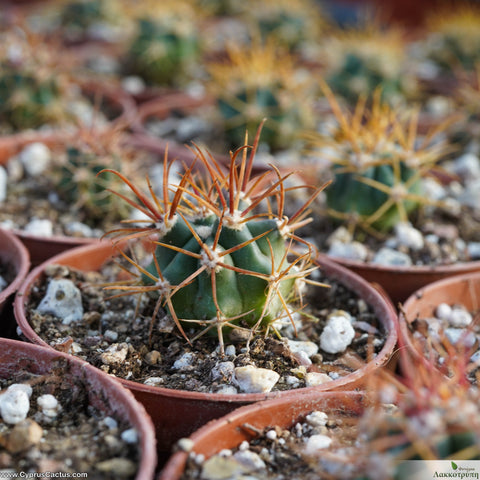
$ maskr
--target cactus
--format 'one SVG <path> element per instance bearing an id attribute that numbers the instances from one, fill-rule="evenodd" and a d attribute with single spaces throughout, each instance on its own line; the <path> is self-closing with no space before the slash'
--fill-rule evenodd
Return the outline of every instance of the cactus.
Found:
<path id="1" fill-rule="evenodd" d="M 418 351 L 424 356 L 420 358 L 409 349 L 400 337 L 399 342 L 399 368 L 401 375 L 397 377 L 393 373 L 381 372 L 381 378 L 373 379 L 368 389 L 373 404 L 363 415 L 359 424 L 359 433 L 366 448 L 367 462 L 366 474 L 361 480 L 377 478 L 398 480 L 413 477 L 413 468 L 424 467 L 423 473 L 428 476 L 425 463 L 420 462 L 416 466 L 406 460 L 480 460 L 480 427 L 479 394 L 478 389 L 472 389 L 467 377 L 466 358 L 456 350 L 446 361 L 450 370 L 454 372 L 452 378 L 447 378 L 442 371 L 436 369 L 435 360 L 430 360 L 423 346 Z M 419 473 L 413 478 L 426 478 Z M 385 402 L 389 403 L 391 408 L 385 408 Z"/>
<path id="2" fill-rule="evenodd" d="M 328 38 L 323 46 L 326 58 L 328 81 L 335 93 L 341 96 L 351 103 L 355 103 L 360 95 L 368 95 L 374 92 L 377 87 L 381 87 L 383 99 L 393 104 L 400 102 L 406 97 L 414 95 L 417 89 L 416 81 L 413 75 L 408 75 L 406 68 L 406 45 L 402 31 L 397 28 L 382 29 L 374 22 L 363 27 L 353 28 L 342 30 Z"/>
<path id="3" fill-rule="evenodd" d="M 381 92 L 377 89 L 371 109 L 367 109 L 365 99 L 360 99 L 354 113 L 343 111 L 333 93 L 327 85 L 323 83 L 323 88 L 328 99 L 337 122 L 333 132 L 322 134 L 315 133 L 310 136 L 313 145 L 319 148 L 315 155 L 325 155 L 331 164 L 333 182 L 326 191 L 326 201 L 328 212 L 332 217 L 348 221 L 354 227 L 358 225 L 382 232 L 388 231 L 399 221 L 408 222 L 411 215 L 419 210 L 421 205 L 430 204 L 441 205 L 424 197 L 422 187 L 422 179 L 430 170 L 446 151 L 444 143 L 431 140 L 445 127 L 441 124 L 420 142 L 417 136 L 417 114 L 411 114 L 405 119 L 401 119 L 398 109 L 394 110 L 380 99 Z"/>
<path id="4" fill-rule="evenodd" d="M 32 128 L 37 128 L 47 123 L 58 123 L 70 118 L 62 101 L 65 94 L 65 84 L 64 79 L 60 73 L 52 64 L 52 58 L 48 48 L 41 44 L 39 39 L 20 30 L 3 35 L 0 47 L 0 121 L 4 129 L 8 131 L 15 131 Z"/>
<path id="5" fill-rule="evenodd" d="M 120 287 L 128 293 L 148 293 L 158 298 L 157 309 L 162 305 L 166 307 L 179 329 L 186 338 L 183 327 L 187 324 L 204 327 L 200 334 L 209 331 L 218 337 L 223 350 L 223 331 L 235 326 L 255 331 L 268 330 L 277 318 L 291 315 L 287 302 L 298 295 L 300 286 L 310 272 L 314 249 L 309 243 L 302 241 L 308 248 L 304 254 L 296 254 L 291 247 L 293 240 L 299 240 L 294 231 L 310 221 L 305 216 L 306 209 L 320 190 L 315 191 L 310 200 L 291 218 L 284 216 L 284 182 L 288 175 L 282 177 L 274 168 L 277 179 L 261 193 L 256 192 L 262 182 L 266 180 L 268 172 L 257 178 L 250 179 L 252 166 L 259 139 L 259 130 L 248 160 L 246 146 L 232 153 L 229 171 L 225 174 L 214 160 L 195 147 L 197 158 L 208 175 L 200 180 L 190 167 L 184 174 L 178 186 L 165 186 L 162 201 L 151 190 L 152 201 L 121 174 L 117 173 L 130 187 L 140 201 L 131 204 L 148 216 L 154 227 L 120 229 L 110 233 L 129 238 L 156 233 L 158 237 L 153 262 L 145 269 L 130 259 L 140 273 L 140 285 Z M 278 212 L 273 214 L 269 199 L 277 202 Z M 256 212 L 263 202 L 267 204 L 265 212 Z M 168 178 L 168 166 L 165 160 L 165 178 Z M 170 198 L 168 189 L 173 189 L 174 195 Z"/>
<path id="6" fill-rule="evenodd" d="M 462 3 L 454 9 L 448 8 L 441 8 L 429 15 L 426 20 L 427 37 L 423 43 L 423 55 L 434 61 L 443 71 L 450 72 L 458 69 L 472 71 L 480 60 L 480 8 L 476 4 Z"/>
<path id="7" fill-rule="evenodd" d="M 105 130 L 101 138 L 97 135 L 80 132 L 80 136 L 76 140 L 66 144 L 65 157 L 56 163 L 52 173 L 57 193 L 63 201 L 70 205 L 72 210 L 81 211 L 92 225 L 107 220 L 113 222 L 127 217 L 130 210 L 130 206 L 115 196 L 110 195 L 107 189 L 116 189 L 127 193 L 123 183 L 114 175 L 109 173 L 98 175 L 100 171 L 110 168 L 121 169 L 126 174 L 132 170 L 132 166 L 125 157 L 126 148 L 122 149 L 122 157 L 117 149 L 115 134 L 112 138 Z"/>
<path id="8" fill-rule="evenodd" d="M 314 87 L 309 79 L 298 76 L 293 57 L 271 42 L 265 44 L 255 43 L 253 45 L 238 47 L 231 45 L 227 50 L 228 58 L 226 62 L 212 63 L 208 69 L 211 76 L 208 85 L 217 101 L 221 125 L 230 146 L 241 144 L 246 129 L 251 136 L 257 126 L 265 117 L 269 119 L 265 125 L 262 139 L 272 150 L 281 149 L 291 145 L 301 130 L 313 127 L 313 109 Z"/>
<path id="9" fill-rule="evenodd" d="M 125 62 L 127 71 L 141 76 L 148 84 L 157 85 L 167 85 L 174 86 L 183 83 L 194 76 L 195 65 L 201 50 L 199 37 L 197 29 L 198 14 L 194 8 L 186 2 L 170 2 L 162 2 L 162 4 L 152 17 L 139 17 L 137 21 L 137 33 L 132 42 Z"/>
<path id="10" fill-rule="evenodd" d="M 317 42 L 326 23 L 319 4 L 310 0 L 265 0 L 261 2 L 251 0 L 244 3 L 246 23 L 254 30 L 258 30 L 263 41 L 274 39 L 276 43 L 284 46 L 287 50 L 300 52 L 304 47 Z"/>

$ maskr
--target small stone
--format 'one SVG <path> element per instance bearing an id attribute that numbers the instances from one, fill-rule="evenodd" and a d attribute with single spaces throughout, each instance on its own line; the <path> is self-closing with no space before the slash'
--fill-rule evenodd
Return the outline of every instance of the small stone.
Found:
<path id="1" fill-rule="evenodd" d="M 225 355 L 231 357 L 236 355 L 236 349 L 234 345 L 228 345 L 225 349 Z"/>
<path id="2" fill-rule="evenodd" d="M 232 385 L 221 385 L 215 390 L 214 394 L 215 393 L 223 395 L 234 395 L 238 393 L 238 390 Z"/>
<path id="3" fill-rule="evenodd" d="M 164 379 L 161 377 L 148 377 L 144 382 L 145 385 L 152 386 L 159 386 L 163 384 L 164 383 Z"/>
<path id="4" fill-rule="evenodd" d="M 188 438 L 182 438 L 177 441 L 177 445 L 181 451 L 188 452 L 192 451 L 194 444 L 193 440 L 192 440 Z"/>
<path id="5" fill-rule="evenodd" d="M 253 472 L 261 470 L 266 468 L 265 462 L 262 460 L 258 454 L 250 450 L 243 450 L 241 451 L 237 451 L 233 456 L 233 458 L 246 468 L 249 472 Z"/>
<path id="6" fill-rule="evenodd" d="M 462 307 L 454 306 L 448 319 L 450 326 L 459 328 L 466 327 L 472 323 L 473 319 L 471 313 Z"/>
<path id="7" fill-rule="evenodd" d="M 362 244 L 358 242 L 345 243 L 338 241 L 333 241 L 330 246 L 327 254 L 332 257 L 342 258 L 352 260 L 365 261 L 368 256 L 368 249 Z"/>
<path id="8" fill-rule="evenodd" d="M 195 355 L 191 352 L 185 352 L 180 358 L 175 361 L 172 367 L 173 369 L 177 370 L 186 371 L 194 369 L 194 367 L 193 363 L 195 360 Z"/>
<path id="9" fill-rule="evenodd" d="M 27 174 L 31 176 L 37 176 L 44 173 L 48 168 L 51 161 L 51 152 L 47 145 L 40 142 L 35 142 L 26 146 L 18 155 L 20 161 L 24 167 Z"/>
<path id="10" fill-rule="evenodd" d="M 45 394 L 37 397 L 37 403 L 39 407 L 42 411 L 42 413 L 48 417 L 52 417 L 52 418 L 57 416 L 60 410 L 60 405 L 57 399 L 53 395 L 49 394 Z"/>
<path id="11" fill-rule="evenodd" d="M 84 238 L 90 238 L 95 236 L 92 229 L 87 225 L 81 222 L 75 221 L 77 222 L 70 222 L 65 225 L 65 231 L 68 236 Z"/>
<path id="12" fill-rule="evenodd" d="M 351 343 L 355 335 L 355 331 L 353 327 L 350 314 L 344 311 L 338 310 L 330 315 L 324 328 L 320 336 L 320 348 L 325 352 L 333 354 L 344 352 Z"/>
<path id="13" fill-rule="evenodd" d="M 398 251 L 391 248 L 383 247 L 376 253 L 372 261 L 372 264 L 384 265 L 389 266 L 412 266 L 412 261 L 409 255 Z"/>
<path id="14" fill-rule="evenodd" d="M 423 234 L 418 230 L 414 228 L 411 224 L 403 222 L 399 222 L 394 228 L 396 239 L 399 245 L 402 245 L 417 251 L 423 248 L 424 244 Z"/>
<path id="15" fill-rule="evenodd" d="M 328 416 L 325 412 L 319 411 L 314 411 L 307 415 L 305 419 L 308 424 L 315 427 L 323 426 L 327 425 L 328 420 Z"/>
<path id="16" fill-rule="evenodd" d="M 275 430 L 269 430 L 266 434 L 266 438 L 270 440 L 276 440 L 277 438 L 277 434 Z"/>
<path id="17" fill-rule="evenodd" d="M 287 339 L 288 345 L 293 354 L 300 352 L 304 352 L 309 358 L 318 353 L 319 348 L 314 342 L 310 341 L 299 341 Z"/>
<path id="18" fill-rule="evenodd" d="M 138 434 L 135 428 L 130 428 L 126 430 L 124 430 L 121 434 L 121 438 L 125 443 L 130 444 L 134 444 L 138 443 Z"/>
<path id="19" fill-rule="evenodd" d="M 316 372 L 308 372 L 305 376 L 305 383 L 306 387 L 311 387 L 321 385 L 332 380 L 327 374 Z"/>
<path id="20" fill-rule="evenodd" d="M 210 374 L 213 381 L 231 382 L 233 377 L 235 373 L 235 366 L 233 362 L 229 361 L 225 362 L 220 362 L 213 367 Z"/>
<path id="21" fill-rule="evenodd" d="M 441 303 L 436 307 L 435 312 L 435 314 L 437 318 L 448 321 L 449 316 L 450 317 L 452 310 L 451 306 L 446 303 Z"/>
<path id="22" fill-rule="evenodd" d="M 6 435 L 0 437 L 0 443 L 6 448 L 9 453 L 16 454 L 26 450 L 39 443 L 43 435 L 43 430 L 41 426 L 31 419 L 25 419 L 15 425 L 11 431 L 6 433 Z"/>
<path id="23" fill-rule="evenodd" d="M 104 339 L 110 342 L 116 342 L 118 339 L 118 333 L 115 331 L 110 330 L 106 330 L 104 333 Z"/>
<path id="24" fill-rule="evenodd" d="M 267 369 L 254 367 L 253 365 L 249 365 L 235 368 L 235 379 L 241 391 L 248 393 L 263 393 L 270 392 L 281 376 L 275 371 Z"/>
<path id="25" fill-rule="evenodd" d="M 132 76 L 127 76 L 123 78 L 121 84 L 123 89 L 127 92 L 131 94 L 138 94 L 142 92 L 145 88 L 145 84 L 144 80 L 140 77 L 131 75 Z"/>
<path id="26" fill-rule="evenodd" d="M 125 458 L 121 458 L 117 457 L 100 462 L 95 465 L 96 469 L 105 474 L 109 474 L 113 477 L 122 478 L 129 477 L 135 474 L 137 470 L 137 466 L 134 462 L 130 460 Z"/>
<path id="27" fill-rule="evenodd" d="M 238 462 L 235 458 L 222 456 L 218 455 L 214 455 L 205 461 L 202 466 L 201 477 L 202 480 L 229 480 L 237 478 L 244 474 L 249 473 L 247 468 Z"/>
<path id="28" fill-rule="evenodd" d="M 156 365 L 161 362 L 161 353 L 156 350 L 152 350 L 146 354 L 144 358 L 146 363 L 150 365 Z"/>
<path id="29" fill-rule="evenodd" d="M 306 440 L 305 449 L 305 455 L 317 455 L 321 453 L 321 451 L 329 447 L 332 442 L 332 438 L 325 435 L 319 434 L 317 435 L 313 435 Z"/>
<path id="30" fill-rule="evenodd" d="M 49 237 L 53 236 L 53 223 L 47 219 L 43 219 L 33 218 L 23 229 L 26 233 L 30 233 L 37 236 L 42 237 Z"/>
<path id="31" fill-rule="evenodd" d="M 37 308 L 37 312 L 44 314 L 50 314 L 61 319 L 63 324 L 67 325 L 73 322 L 78 322 L 82 319 L 83 313 L 82 299 L 80 291 L 71 280 L 65 279 L 51 279 L 48 285 L 46 295 L 41 301 Z"/>
<path id="32" fill-rule="evenodd" d="M 118 428 L 118 422 L 112 417 L 108 417 L 110 416 L 103 418 L 103 422 L 108 429 L 112 430 Z"/>
<path id="33" fill-rule="evenodd" d="M 31 387 L 28 385 L 18 384 L 14 384 L 9 386 L 7 390 L 0 395 L 0 414 L 5 423 L 12 424 L 16 424 L 26 419 L 30 406 Z M 29 387 L 30 389 L 26 388 L 24 387 Z"/>
<path id="34" fill-rule="evenodd" d="M 111 365 L 118 364 L 124 362 L 127 356 L 128 352 L 128 346 L 125 342 L 120 344 L 113 344 L 106 349 L 101 355 L 101 359 L 104 365 Z"/>

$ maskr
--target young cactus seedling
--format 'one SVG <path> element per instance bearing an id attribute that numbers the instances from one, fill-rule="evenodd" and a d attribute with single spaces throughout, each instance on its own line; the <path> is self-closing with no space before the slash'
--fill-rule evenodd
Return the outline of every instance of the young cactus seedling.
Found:
<path id="1" fill-rule="evenodd" d="M 192 325 L 202 328 L 197 337 L 207 332 L 217 335 L 222 352 L 224 332 L 234 328 L 245 328 L 254 333 L 261 331 L 267 332 L 277 318 L 292 316 L 290 302 L 296 298 L 301 304 L 301 287 L 304 282 L 313 282 L 307 278 L 313 268 L 312 264 L 315 253 L 313 246 L 296 236 L 295 231 L 309 222 L 307 209 L 321 189 L 316 189 L 306 204 L 288 219 L 284 214 L 285 190 L 284 183 L 289 174 L 282 176 L 278 170 L 272 167 L 275 178 L 271 184 L 261 189 L 271 173 L 267 172 L 257 177 L 252 177 L 252 167 L 260 136 L 260 128 L 252 148 L 246 145 L 232 153 L 230 167 L 227 172 L 207 153 L 195 146 L 193 149 L 202 168 L 201 172 L 194 172 L 193 166 L 187 169 L 178 185 L 168 185 L 168 171 L 171 165 L 165 158 L 164 188 L 160 198 L 149 188 L 150 199 L 120 173 L 114 172 L 128 184 L 138 199 L 138 203 L 129 201 L 130 205 L 144 213 L 148 219 L 149 226 L 120 229 L 109 233 L 128 239 L 156 235 L 154 258 L 146 268 L 124 254 L 139 273 L 137 284 L 109 287 L 124 290 L 124 294 L 147 293 L 158 298 L 155 314 L 161 306 L 165 306 L 181 333 L 186 339 L 185 326 Z M 304 253 L 297 253 L 292 246 L 295 241 L 304 245 Z"/>
<path id="2" fill-rule="evenodd" d="M 332 217 L 346 222 L 352 231 L 358 225 L 371 232 L 387 232 L 398 222 L 408 222 L 411 215 L 419 209 L 421 205 L 441 205 L 423 195 L 423 178 L 429 174 L 446 150 L 446 146 L 441 142 L 434 142 L 437 133 L 443 129 L 445 125 L 439 125 L 422 139 L 417 134 L 418 114 L 404 111 L 406 118 L 402 118 L 398 110 L 381 101 L 381 90 L 376 91 L 371 108 L 367 108 L 365 98 L 360 98 L 353 113 L 342 109 L 330 88 L 324 82 L 323 89 L 332 109 L 336 122 L 333 130 L 323 134 L 314 133 L 309 138 L 316 149 L 315 154 L 324 157 L 330 162 L 333 182 L 326 192 L 327 213 Z"/>

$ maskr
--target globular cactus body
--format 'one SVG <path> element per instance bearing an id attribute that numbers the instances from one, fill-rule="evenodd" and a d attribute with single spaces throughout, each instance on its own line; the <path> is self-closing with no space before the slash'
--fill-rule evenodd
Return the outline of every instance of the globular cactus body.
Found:
<path id="1" fill-rule="evenodd" d="M 294 278 L 287 278 L 280 282 L 279 291 L 271 298 L 267 298 L 268 282 L 265 278 L 258 278 L 256 274 L 267 277 L 279 268 L 287 268 L 285 257 L 287 250 L 286 243 L 275 220 L 259 220 L 243 223 L 241 228 L 222 227 L 214 253 L 221 254 L 226 251 L 234 250 L 221 257 L 221 262 L 242 271 L 241 272 L 218 265 L 206 268 L 194 281 L 177 292 L 172 297 L 172 304 L 178 318 L 205 320 L 215 318 L 220 310 L 225 318 L 239 317 L 236 321 L 242 320 L 252 327 L 260 320 L 266 325 L 278 316 L 282 308 L 282 304 L 278 295 L 288 298 L 293 291 Z M 182 218 L 178 218 L 174 227 L 162 238 L 155 251 L 156 262 L 152 263 L 148 269 L 152 274 L 156 274 L 157 264 L 165 280 L 174 285 L 179 285 L 186 278 L 198 271 L 211 261 L 202 252 L 202 248 Z M 189 225 L 210 249 L 214 245 L 219 225 L 218 218 L 211 216 L 204 219 L 190 221 Z M 172 246 L 200 255 L 200 259 L 174 250 Z M 211 267 L 216 269 L 215 275 L 216 291 L 212 289 Z M 147 284 L 151 283 L 151 279 L 145 274 L 142 280 Z M 238 250 L 234 249 L 243 243 L 245 245 Z"/>
<path id="2" fill-rule="evenodd" d="M 416 198 L 408 195 L 422 196 L 423 190 L 421 181 L 417 178 L 410 184 L 415 174 L 415 170 L 407 166 L 403 161 L 397 165 L 400 172 L 398 179 L 391 164 L 384 164 L 373 166 L 368 166 L 364 169 L 354 172 L 342 172 L 338 165 L 333 168 L 335 180 L 326 191 L 327 206 L 332 210 L 346 214 L 356 213 L 363 217 L 369 218 L 385 205 L 389 198 L 388 194 L 366 182 L 369 181 L 377 182 L 389 188 L 394 188 L 398 184 L 405 186 L 405 197 L 402 203 L 402 207 L 407 214 L 413 211 L 419 206 L 419 202 L 410 198 Z M 373 221 L 372 226 L 381 231 L 389 230 L 398 222 L 402 220 L 399 210 L 398 205 L 393 205 L 382 214 L 378 221 Z"/>

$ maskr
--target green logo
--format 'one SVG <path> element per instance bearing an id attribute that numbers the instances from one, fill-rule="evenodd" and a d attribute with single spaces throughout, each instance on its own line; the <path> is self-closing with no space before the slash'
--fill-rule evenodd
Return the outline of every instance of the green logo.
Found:
<path id="1" fill-rule="evenodd" d="M 453 470 L 456 470 L 458 468 L 457 464 L 452 461 L 451 464 Z"/>

